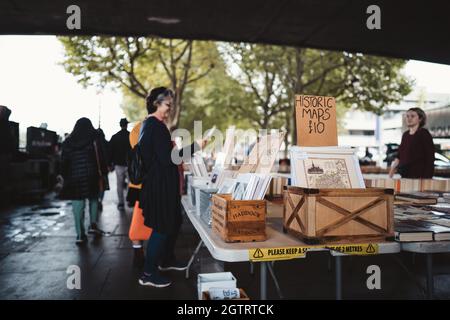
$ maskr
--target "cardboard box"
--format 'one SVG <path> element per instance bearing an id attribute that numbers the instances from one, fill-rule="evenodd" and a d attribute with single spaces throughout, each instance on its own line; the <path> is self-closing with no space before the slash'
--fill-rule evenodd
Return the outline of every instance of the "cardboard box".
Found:
<path id="1" fill-rule="evenodd" d="M 238 299 L 229 299 L 234 301 L 239 300 L 250 300 L 250 299 L 246 293 L 243 289 L 239 288 L 240 296 L 240 298 Z M 211 300 L 209 295 L 208 291 L 204 291 L 202 294 L 202 300 Z"/>
<path id="2" fill-rule="evenodd" d="M 209 288 L 215 287 L 232 288 L 236 288 L 236 279 L 231 272 L 221 272 L 217 273 L 206 273 L 198 275 L 198 299 L 202 301 L 203 295 L 202 293 L 209 290 Z"/>

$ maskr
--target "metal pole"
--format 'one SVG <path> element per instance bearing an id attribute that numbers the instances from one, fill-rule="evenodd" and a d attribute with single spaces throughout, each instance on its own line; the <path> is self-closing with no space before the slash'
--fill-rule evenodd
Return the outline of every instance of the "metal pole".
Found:
<path id="1" fill-rule="evenodd" d="M 336 300 L 342 300 L 342 257 L 340 256 L 335 256 L 335 267 L 336 287 Z"/>
<path id="2" fill-rule="evenodd" d="M 196 255 L 197 255 L 203 244 L 203 242 L 201 239 L 200 241 L 191 257 L 188 263 L 186 270 L 186 279 L 190 278 L 189 277 L 189 273 L 191 265 L 192 265 Z"/>
<path id="3" fill-rule="evenodd" d="M 272 277 L 278 294 L 279 298 L 282 299 L 284 298 L 280 287 L 279 284 L 278 280 L 273 269 L 273 264 L 274 266 L 275 261 L 271 261 L 273 262 L 267 264 L 267 266 Z"/>
<path id="4" fill-rule="evenodd" d="M 260 296 L 261 300 L 266 300 L 267 298 L 267 262 L 261 262 L 260 265 Z"/>
<path id="5" fill-rule="evenodd" d="M 434 287 L 433 268 L 432 253 L 428 253 L 426 254 L 427 274 L 427 296 L 429 300 L 433 299 L 434 293 Z"/>

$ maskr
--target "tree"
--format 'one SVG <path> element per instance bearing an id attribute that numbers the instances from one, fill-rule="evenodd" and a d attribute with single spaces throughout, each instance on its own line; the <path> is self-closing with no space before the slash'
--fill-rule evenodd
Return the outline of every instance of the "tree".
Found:
<path id="1" fill-rule="evenodd" d="M 266 50 L 268 46 L 264 46 L 253 44 L 242 43 L 238 44 L 225 44 L 221 46 L 222 52 L 229 64 L 236 66 L 238 70 L 231 72 L 243 87 L 248 96 L 246 100 L 250 101 L 250 105 L 239 105 L 236 111 L 237 114 L 245 114 L 258 127 L 264 129 L 269 129 L 269 125 L 273 125 L 273 122 L 279 119 L 279 114 L 290 109 L 289 102 L 286 100 L 288 96 L 281 77 L 278 60 L 280 56 L 284 51 L 283 47 L 270 46 L 270 50 Z M 253 111 L 249 112 L 249 107 Z"/>
<path id="2" fill-rule="evenodd" d="M 290 123 L 286 123 L 285 128 L 291 135 L 291 142 L 296 143 L 296 127 L 294 102 L 295 94 L 323 95 L 336 97 L 339 105 L 347 108 L 351 107 L 381 114 L 385 106 L 391 103 L 399 102 L 403 97 L 411 91 L 411 81 L 401 74 L 401 70 L 405 63 L 403 60 L 340 52 L 301 48 L 264 45 L 253 45 L 241 44 L 237 45 L 227 44 L 222 47 L 222 51 L 228 56 L 231 63 L 230 72 L 246 89 L 253 97 L 253 104 L 241 111 L 248 113 L 252 110 L 263 110 L 255 115 L 260 116 L 259 125 L 266 125 L 274 115 L 286 112 L 285 119 L 289 119 Z M 233 67 L 237 67 L 240 73 L 232 72 Z"/>
<path id="3" fill-rule="evenodd" d="M 183 106 L 183 96 L 189 85 L 205 77 L 214 67 L 214 58 L 209 55 L 207 50 L 197 50 L 197 47 L 210 47 L 215 45 L 207 42 L 197 43 L 190 40 L 181 40 L 135 37 L 93 37 L 78 36 L 74 37 L 59 37 L 65 49 L 65 57 L 62 63 L 66 70 L 76 76 L 77 80 L 85 86 L 92 85 L 103 87 L 110 85 L 120 88 L 140 98 L 145 98 L 151 88 L 156 86 L 167 85 L 175 92 L 174 105 L 171 111 L 169 122 L 169 127 L 174 128 L 178 126 L 180 116 Z"/>
<path id="4" fill-rule="evenodd" d="M 243 90 L 241 84 L 226 73 L 226 65 L 215 44 L 210 42 L 205 44 L 198 42 L 197 47 L 200 56 L 209 55 L 214 64 L 214 69 L 209 72 L 207 76 L 200 79 L 189 85 L 186 89 L 183 96 L 183 108 L 180 114 L 179 126 L 193 132 L 193 125 L 195 120 L 202 120 L 203 129 L 205 130 L 215 126 L 223 132 L 231 125 L 235 125 L 242 129 L 246 129 L 254 127 L 254 123 L 249 120 L 248 115 L 241 114 L 236 111 L 240 106 L 249 104 L 247 98 L 251 97 Z M 145 117 L 146 113 L 144 101 L 124 88 L 123 93 L 124 98 L 122 107 L 129 118 L 133 120 L 139 120 Z M 147 68 L 144 65 L 139 68 Z"/>

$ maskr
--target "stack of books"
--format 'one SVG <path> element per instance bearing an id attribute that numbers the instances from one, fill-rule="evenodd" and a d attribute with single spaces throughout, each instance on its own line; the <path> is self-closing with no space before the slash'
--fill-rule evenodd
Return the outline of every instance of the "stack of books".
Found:
<path id="1" fill-rule="evenodd" d="M 434 193 L 420 192 L 411 192 L 409 193 L 399 193 L 395 195 L 395 199 L 405 201 L 412 204 L 419 205 L 428 205 L 437 204 L 439 196 L 439 195 Z"/>
<path id="2" fill-rule="evenodd" d="M 436 224 L 433 222 L 421 220 L 395 220 L 395 237 L 397 241 L 404 242 L 411 242 L 434 241 L 446 241 L 450 240 L 450 228 Z"/>
<path id="3" fill-rule="evenodd" d="M 194 154 L 192 158 L 191 157 L 190 170 L 192 172 L 195 177 L 204 177 L 204 178 L 208 177 L 208 173 L 206 165 L 203 158 L 198 154 Z"/>
<path id="4" fill-rule="evenodd" d="M 369 178 L 366 177 L 364 180 L 366 187 L 372 187 L 389 188 L 394 189 L 395 192 L 412 192 L 417 191 L 421 192 L 425 191 L 442 192 L 450 192 L 450 179 L 391 179 Z"/>

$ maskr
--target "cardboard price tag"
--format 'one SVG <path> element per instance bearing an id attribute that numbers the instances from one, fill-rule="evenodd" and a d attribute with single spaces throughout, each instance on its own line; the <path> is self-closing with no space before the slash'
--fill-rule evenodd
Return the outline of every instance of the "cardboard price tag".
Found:
<path id="1" fill-rule="evenodd" d="M 302 146 L 338 146 L 337 134 L 336 102 L 334 97 L 303 95 L 296 95 L 296 107 L 297 141 L 297 145 Z"/>

